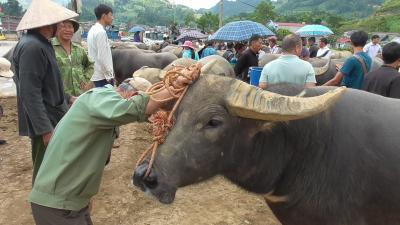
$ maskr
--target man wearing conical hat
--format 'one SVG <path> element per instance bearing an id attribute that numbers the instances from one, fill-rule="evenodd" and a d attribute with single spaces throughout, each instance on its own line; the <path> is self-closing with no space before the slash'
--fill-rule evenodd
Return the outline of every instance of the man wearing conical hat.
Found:
<path id="1" fill-rule="evenodd" d="M 17 31 L 28 31 L 17 44 L 14 51 L 12 59 L 15 74 L 14 79 L 17 89 L 19 131 L 20 136 L 30 136 L 32 147 L 33 173 L 33 183 L 42 161 L 46 147 L 52 135 L 54 128 L 66 112 L 68 107 L 68 103 L 72 103 L 75 98 L 65 94 L 59 68 L 58 67 L 54 50 L 50 41 L 54 37 L 57 30 L 57 24 L 62 21 L 78 16 L 79 15 L 49 0 L 33 0 L 17 27 Z"/>

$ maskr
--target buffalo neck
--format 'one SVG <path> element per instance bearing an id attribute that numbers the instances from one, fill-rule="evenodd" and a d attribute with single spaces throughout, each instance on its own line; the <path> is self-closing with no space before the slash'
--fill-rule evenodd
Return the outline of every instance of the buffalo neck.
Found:
<path id="1" fill-rule="evenodd" d="M 295 121 L 270 123 L 270 129 L 257 132 L 247 140 L 240 139 L 240 136 L 233 140 L 241 140 L 232 147 L 227 170 L 224 175 L 232 181 L 247 190 L 255 193 L 264 194 L 274 192 L 274 194 L 285 195 L 290 194 L 292 184 L 303 178 L 305 173 L 304 168 L 306 164 L 313 163 L 325 154 L 320 151 L 321 144 L 315 142 L 323 142 L 325 137 L 319 137 L 319 127 L 321 123 L 319 115 L 318 119 L 312 118 Z M 240 124 L 244 127 L 243 132 L 248 132 L 249 127 L 266 122 L 261 121 L 245 120 Z"/>

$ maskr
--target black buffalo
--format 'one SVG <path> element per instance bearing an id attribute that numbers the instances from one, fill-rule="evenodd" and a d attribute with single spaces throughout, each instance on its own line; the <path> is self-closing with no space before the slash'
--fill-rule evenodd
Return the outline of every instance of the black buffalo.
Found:
<path id="1" fill-rule="evenodd" d="M 146 66 L 152 68 L 157 68 L 162 69 L 168 65 L 172 62 L 178 58 L 173 54 L 168 52 L 160 53 L 150 53 L 137 49 L 113 49 L 112 52 L 113 64 L 115 75 L 116 81 L 121 82 L 127 78 L 132 77 L 133 73 L 138 70 L 142 67 Z"/>
<path id="2" fill-rule="evenodd" d="M 176 125 L 169 134 L 165 143 L 159 147 L 155 163 L 148 178 L 144 178 L 144 172 L 147 168 L 147 163 L 141 164 L 135 171 L 133 179 L 135 184 L 144 190 L 148 190 L 163 203 L 171 203 L 174 199 L 177 188 L 199 182 L 219 174 L 248 191 L 264 195 L 268 204 L 276 216 L 283 225 L 400 225 L 400 124 L 400 101 L 352 89 L 319 87 L 303 91 L 299 88 L 285 85 L 271 86 L 269 91 L 263 91 L 237 80 L 209 75 L 201 77 L 189 90 L 178 109 Z"/>

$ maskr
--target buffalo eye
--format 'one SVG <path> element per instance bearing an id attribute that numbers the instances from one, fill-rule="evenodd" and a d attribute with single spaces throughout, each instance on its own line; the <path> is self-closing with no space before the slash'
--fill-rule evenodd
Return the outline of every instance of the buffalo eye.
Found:
<path id="1" fill-rule="evenodd" d="M 210 119 L 205 127 L 206 128 L 215 128 L 221 125 L 222 123 L 222 121 L 214 119 L 211 119 L 211 121 Z"/>

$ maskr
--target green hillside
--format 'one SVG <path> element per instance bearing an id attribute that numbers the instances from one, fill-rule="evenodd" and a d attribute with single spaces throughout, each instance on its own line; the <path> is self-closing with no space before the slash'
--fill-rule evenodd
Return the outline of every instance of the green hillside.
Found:
<path id="1" fill-rule="evenodd" d="M 193 9 L 179 5 L 175 9 L 168 0 L 83 0 L 83 8 L 82 10 L 81 21 L 95 21 L 96 19 L 93 10 L 98 4 L 103 3 L 111 6 L 114 10 L 115 24 L 123 23 L 132 24 L 140 24 L 153 26 L 158 25 L 163 25 L 168 26 L 174 21 L 179 24 L 183 23 L 188 14 L 194 15 L 195 11 Z"/>
<path id="2" fill-rule="evenodd" d="M 295 0 L 283 0 L 283 2 L 278 8 L 278 12 L 284 14 L 300 12 L 309 11 L 325 11 L 331 13 L 338 14 L 342 16 L 357 18 L 367 17 L 373 14 L 376 8 L 382 4 L 385 0 L 355 0 L 351 1 L 345 0 L 301 0 L 303 1 Z"/>
<path id="3" fill-rule="evenodd" d="M 341 16 L 356 18 L 362 18 L 370 16 L 374 13 L 376 8 L 380 6 L 385 0 L 355 0 L 351 1 L 345 0 L 278 0 L 276 1 L 271 1 L 274 5 L 278 13 L 286 15 L 304 12 L 309 12 L 322 11 L 327 12 Z M 240 0 L 232 1 L 224 0 L 224 8 L 225 16 L 228 17 L 244 13 L 252 12 L 255 8 L 252 6 L 256 6 L 263 0 Z M 209 10 L 202 10 L 199 12 L 210 11 L 214 13 L 219 13 L 219 4 L 217 4 Z"/>
<path id="4" fill-rule="evenodd" d="M 224 0 L 224 16 L 227 17 L 233 16 L 242 13 L 248 13 L 253 11 L 254 9 L 262 0 L 248 0 L 232 1 L 228 1 Z M 210 9 L 204 11 L 210 11 L 213 13 L 219 13 L 220 9 L 219 3 L 215 5 L 215 6 Z"/>
<path id="5" fill-rule="evenodd" d="M 379 8 L 374 15 L 368 18 L 363 20 L 350 22 L 342 27 L 342 30 L 357 29 L 361 29 L 370 32 L 395 32 L 400 33 L 400 0 L 386 0 L 384 4 Z"/>

